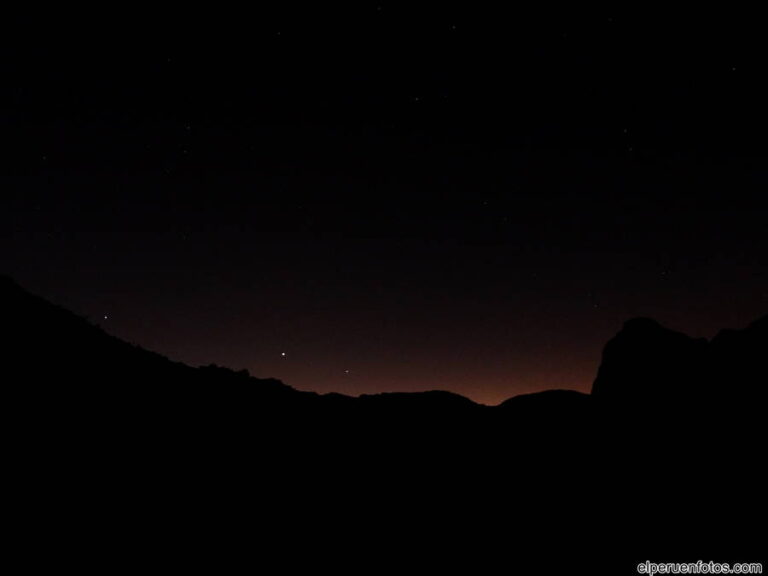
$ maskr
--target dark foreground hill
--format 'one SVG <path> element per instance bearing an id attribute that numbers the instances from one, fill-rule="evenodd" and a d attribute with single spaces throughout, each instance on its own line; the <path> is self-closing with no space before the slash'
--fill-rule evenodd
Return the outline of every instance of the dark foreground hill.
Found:
<path id="1" fill-rule="evenodd" d="M 492 408 L 451 393 L 385 394 L 355 398 L 298 391 L 280 382 L 213 366 L 192 368 L 116 339 L 85 320 L 26 292 L 6 278 L 0 281 L 3 398 L 8 442 L 9 499 L 22 507 L 12 522 L 20 544 L 35 543 L 67 565 L 141 566 L 157 555 L 170 570 L 191 563 L 216 572 L 235 559 L 251 567 L 278 562 L 282 571 L 322 569 L 360 573 L 385 570 L 497 573 L 500 560 L 511 566 L 535 550 L 544 564 L 532 573 L 549 573 L 552 566 L 566 566 L 573 551 L 589 554 L 591 573 L 634 573 L 634 562 L 664 554 L 670 559 L 754 560 L 758 535 L 752 527 L 764 508 L 764 478 L 757 463 L 764 452 L 764 396 L 768 342 L 766 317 L 744 330 L 723 332 L 709 342 L 670 331 L 647 319 L 633 320 L 607 345 L 591 396 L 563 390 L 516 397 Z"/>

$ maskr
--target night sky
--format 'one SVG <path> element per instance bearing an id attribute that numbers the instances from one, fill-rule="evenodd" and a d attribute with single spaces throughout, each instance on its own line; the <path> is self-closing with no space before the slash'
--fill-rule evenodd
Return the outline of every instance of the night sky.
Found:
<path id="1" fill-rule="evenodd" d="M 765 194 L 768 189 L 768 35 L 757 13 L 699 7 L 687 13 L 653 10 L 642 4 L 627 12 L 549 6 L 536 12 L 475 3 L 424 5 L 355 2 L 353 6 L 283 3 L 235 12 L 137 12 L 47 12 L 6 18 L 2 25 L 0 100 L 0 270 L 32 291 L 88 317 L 113 334 L 192 365 L 215 363 L 278 379 L 300 389 L 353 394 L 445 388 L 493 405 L 512 395 L 556 387 L 589 391 L 604 344 L 630 316 L 646 315 L 692 335 L 711 337 L 720 327 L 742 327 L 768 310 L 768 241 Z"/>

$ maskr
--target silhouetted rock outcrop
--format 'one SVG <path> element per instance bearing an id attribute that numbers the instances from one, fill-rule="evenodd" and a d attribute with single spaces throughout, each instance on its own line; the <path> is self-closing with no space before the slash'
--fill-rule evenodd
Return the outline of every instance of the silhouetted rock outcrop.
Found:
<path id="1" fill-rule="evenodd" d="M 651 319 L 640 318 L 627 321 L 623 328 L 605 347 L 602 360 L 592 391 L 593 395 L 613 401 L 636 402 L 674 401 L 683 398 L 691 399 L 694 394 L 701 392 L 706 370 L 703 364 L 707 350 L 707 342 L 703 339 L 693 339 L 684 334 L 666 329 Z"/>
<path id="2" fill-rule="evenodd" d="M 743 330 L 726 330 L 721 332 L 710 342 L 704 339 L 693 339 L 684 334 L 667 329 L 650 319 L 641 318 L 628 321 L 623 328 L 605 347 L 602 360 L 592 391 L 593 396 L 602 401 L 657 410 L 691 410 L 704 407 L 719 407 L 736 403 L 745 408 L 753 407 L 751 403 L 763 399 L 768 378 L 768 364 L 763 360 L 768 352 L 768 318 L 764 317 Z"/>

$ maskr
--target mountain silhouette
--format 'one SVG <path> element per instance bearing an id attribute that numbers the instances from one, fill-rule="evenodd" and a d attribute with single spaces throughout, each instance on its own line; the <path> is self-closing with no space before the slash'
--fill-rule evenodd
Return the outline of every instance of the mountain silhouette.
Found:
<path id="1" fill-rule="evenodd" d="M 298 391 L 283 383 L 216 366 L 193 368 L 115 338 L 83 318 L 30 294 L 6 277 L 0 279 L 3 397 L 10 443 L 6 461 L 12 468 L 9 492 L 27 504 L 14 520 L 17 534 L 39 533 L 41 521 L 54 540 L 46 545 L 64 558 L 81 549 L 72 542 L 87 539 L 89 553 L 100 559 L 128 558 L 136 550 L 200 557 L 200 566 L 221 570 L 229 548 L 250 549 L 301 570 L 325 564 L 357 574 L 373 564 L 386 569 L 454 569 L 490 573 L 502 558 L 575 541 L 580 548 L 619 555 L 622 569 L 608 563 L 606 573 L 631 573 L 636 563 L 670 551 L 713 559 L 716 551 L 757 550 L 755 531 L 748 528 L 762 500 L 764 479 L 754 463 L 762 452 L 768 318 L 764 317 L 743 330 L 722 332 L 708 342 L 671 331 L 648 319 L 631 319 L 606 346 L 591 395 L 561 389 L 514 397 L 497 406 L 482 406 L 452 392 L 392 393 L 354 397 Z M 545 557 L 550 567 L 569 560 L 563 554 Z M 590 564 L 592 573 L 601 573 L 600 564 Z"/>
<path id="2" fill-rule="evenodd" d="M 756 321 L 743 330 L 723 330 L 710 341 L 702 338 L 694 339 L 682 333 L 666 329 L 652 319 L 640 318 L 627 321 L 621 331 L 605 346 L 602 362 L 592 388 L 592 395 L 602 400 L 659 409 L 679 409 L 686 406 L 702 408 L 709 405 L 743 404 L 746 409 L 763 398 L 768 377 L 768 363 L 761 360 L 768 351 L 768 315 Z"/>
<path id="3" fill-rule="evenodd" d="M 87 320 L 27 292 L 7 277 L 0 277 L 0 303 L 6 347 L 6 369 L 12 371 L 16 383 L 73 391 L 70 386 L 56 386 L 52 383 L 69 378 L 95 395 L 115 394 L 123 386 L 148 392 L 158 401 L 181 395 L 211 394 L 210 386 L 232 386 L 255 402 L 291 402 L 343 409 L 347 408 L 437 412 L 504 413 L 504 417 L 517 410 L 527 413 L 552 410 L 558 413 L 582 410 L 591 403 L 588 396 L 574 391 L 556 390 L 514 397 L 495 407 L 481 406 L 457 394 L 441 391 L 363 395 L 358 398 L 298 391 L 276 379 L 253 378 L 246 370 L 236 371 L 214 365 L 193 368 L 114 337 Z M 621 331 L 606 345 L 592 390 L 592 397 L 609 402 L 676 406 L 682 402 L 695 403 L 761 399 L 768 376 L 768 364 L 762 360 L 768 348 L 768 315 L 742 330 L 723 330 L 710 342 L 667 329 L 650 318 L 638 318 L 627 321 Z"/>

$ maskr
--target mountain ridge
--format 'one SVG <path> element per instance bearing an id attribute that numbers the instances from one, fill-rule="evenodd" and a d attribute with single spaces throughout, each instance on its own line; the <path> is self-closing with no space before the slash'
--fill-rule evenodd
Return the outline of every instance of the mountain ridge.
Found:
<path id="1" fill-rule="evenodd" d="M 4 328 L 13 343 L 9 356 L 16 362 L 25 378 L 54 377 L 67 369 L 81 370 L 93 362 L 91 377 L 97 377 L 97 372 L 126 384 L 129 378 L 145 379 L 148 371 L 156 370 L 172 379 L 188 379 L 192 383 L 208 380 L 225 380 L 234 383 L 249 383 L 264 390 L 308 398 L 321 398 L 329 402 L 343 403 L 349 400 L 386 402 L 390 404 L 409 399 L 423 403 L 426 397 L 447 405 L 484 406 L 460 394 L 441 390 L 418 392 L 390 392 L 352 396 L 336 393 L 321 394 L 297 390 L 279 379 L 254 377 L 246 370 L 234 370 L 213 364 L 193 367 L 112 336 L 100 326 L 26 291 L 9 277 L 0 275 L 0 303 L 5 321 Z M 674 389 L 679 381 L 697 379 L 705 385 L 675 392 L 712 395 L 717 383 L 712 380 L 722 376 L 729 361 L 727 352 L 732 349 L 750 349 L 749 339 L 765 342 L 768 331 L 768 315 L 764 315 L 740 330 L 722 329 L 712 339 L 694 338 L 664 327 L 654 319 L 642 317 L 627 320 L 618 334 L 606 344 L 590 396 L 639 401 L 659 397 L 646 383 L 651 380 L 668 392 Z M 490 408 L 507 408 L 511 405 L 529 402 L 540 394 L 547 398 L 558 397 L 557 391 L 547 391 L 513 396 Z M 107 368 L 122 359 L 126 365 L 137 364 L 143 367 L 132 371 L 123 366 L 119 373 L 113 373 Z M 559 395 L 558 402 L 567 397 L 574 399 L 589 395 L 570 390 L 570 394 Z M 34 356 L 42 347 L 49 356 L 48 361 L 42 363 Z M 60 344 L 73 338 L 81 340 L 75 349 Z M 710 362 L 703 357 L 714 350 L 716 358 Z M 88 346 L 93 347 L 88 356 L 83 349 Z M 47 369 L 55 366 L 55 373 Z"/>
<path id="2" fill-rule="evenodd" d="M 724 350 L 709 364 L 715 379 L 736 358 L 734 393 L 703 395 L 690 401 L 697 410 L 681 410 L 679 400 L 695 388 L 669 376 L 685 375 L 700 351 L 716 349 L 645 321 L 629 322 L 608 347 L 591 395 L 561 389 L 513 397 L 497 406 L 483 406 L 450 391 L 357 396 L 303 392 L 276 381 L 215 366 L 192 368 L 107 335 L 86 320 L 29 294 L 0 278 L 0 312 L 5 333 L 2 363 L 9 492 L 24 504 L 11 519 L 17 534 L 38 534 L 41 525 L 55 536 L 44 541 L 62 559 L 87 541 L 88 555 L 105 563 L 158 547 L 195 560 L 207 551 L 229 550 L 237 542 L 241 555 L 257 543 L 259 553 L 313 567 L 319 558 L 360 571 L 361 562 L 393 560 L 392 570 L 415 555 L 425 568 L 462 566 L 472 574 L 484 562 L 509 560 L 508 548 L 519 555 L 556 543 L 578 542 L 582 549 L 626 558 L 714 557 L 734 550 L 762 550 L 759 534 L 752 528 L 765 481 L 753 464 L 763 452 L 765 320 L 719 337 L 716 350 Z M 663 360 L 649 361 L 648 352 L 657 350 L 674 368 L 666 374 Z M 226 554 L 211 552 L 210 568 L 219 567 Z M 636 387 L 652 379 L 651 395 Z M 599 564 L 590 565 L 590 573 L 602 573 Z"/>

